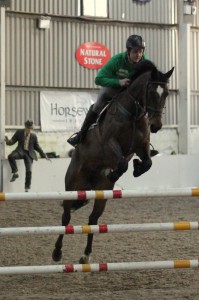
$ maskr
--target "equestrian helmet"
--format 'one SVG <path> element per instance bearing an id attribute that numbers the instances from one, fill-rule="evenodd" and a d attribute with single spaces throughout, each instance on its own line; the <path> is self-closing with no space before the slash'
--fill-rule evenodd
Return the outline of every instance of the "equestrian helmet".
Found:
<path id="1" fill-rule="evenodd" d="M 132 35 L 128 37 L 126 44 L 126 48 L 129 50 L 133 48 L 140 49 L 145 49 L 145 43 L 141 36 L 137 35 Z"/>
<path id="2" fill-rule="evenodd" d="M 25 127 L 31 129 L 33 129 L 33 121 L 31 120 L 27 120 L 25 123 Z"/>

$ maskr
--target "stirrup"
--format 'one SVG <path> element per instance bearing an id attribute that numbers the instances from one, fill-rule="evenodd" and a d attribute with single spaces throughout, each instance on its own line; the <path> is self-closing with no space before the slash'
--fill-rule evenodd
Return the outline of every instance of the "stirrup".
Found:
<path id="1" fill-rule="evenodd" d="M 67 140 L 68 143 L 74 147 L 77 146 L 77 145 L 80 141 L 81 137 L 81 133 L 79 132 L 78 132 L 74 134 Z"/>
<path id="2" fill-rule="evenodd" d="M 150 152 L 150 156 L 152 157 L 157 155 L 158 154 L 160 153 L 156 150 L 155 149 L 151 149 Z"/>
<path id="3" fill-rule="evenodd" d="M 157 155 L 158 154 L 160 153 L 158 151 L 154 149 L 153 145 L 150 143 L 150 147 L 151 145 L 152 149 L 150 149 L 150 156 L 152 157 Z"/>

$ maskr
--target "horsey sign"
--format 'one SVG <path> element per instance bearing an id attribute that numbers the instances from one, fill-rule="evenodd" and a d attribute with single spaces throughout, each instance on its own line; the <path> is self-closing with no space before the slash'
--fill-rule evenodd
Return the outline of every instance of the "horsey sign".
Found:
<path id="1" fill-rule="evenodd" d="M 86 68 L 93 69 L 95 69 L 102 68 L 105 63 L 110 59 L 110 52 L 108 48 L 103 45 L 99 43 L 93 42 L 86 42 L 88 43 L 81 44 L 79 48 L 77 49 L 76 54 L 76 58 L 80 65 L 81 65 Z"/>

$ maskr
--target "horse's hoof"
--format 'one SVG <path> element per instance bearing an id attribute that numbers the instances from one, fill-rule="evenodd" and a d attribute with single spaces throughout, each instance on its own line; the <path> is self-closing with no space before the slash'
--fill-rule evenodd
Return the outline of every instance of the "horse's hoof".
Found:
<path id="1" fill-rule="evenodd" d="M 112 172 L 108 174 L 107 177 L 111 183 L 115 183 L 119 178 L 118 174 L 117 174 L 113 172 Z"/>
<path id="2" fill-rule="evenodd" d="M 141 161 L 139 159 L 135 159 L 134 158 L 133 163 L 134 168 L 135 168 L 141 164 Z"/>
<path id="3" fill-rule="evenodd" d="M 90 260 L 90 256 L 86 255 L 84 255 L 80 258 L 79 263 L 80 264 L 89 264 Z"/>
<path id="4" fill-rule="evenodd" d="M 151 168 L 152 164 L 151 162 L 147 164 L 141 164 L 137 166 L 135 167 L 137 168 L 134 168 L 133 176 L 136 177 L 138 177 L 146 172 Z"/>
<path id="5" fill-rule="evenodd" d="M 138 177 L 143 174 L 140 170 L 134 170 L 133 175 L 134 177 Z"/>
<path id="6" fill-rule="evenodd" d="M 55 248 L 52 254 L 52 258 L 55 262 L 60 261 L 62 257 L 62 253 L 61 249 L 59 249 Z"/>

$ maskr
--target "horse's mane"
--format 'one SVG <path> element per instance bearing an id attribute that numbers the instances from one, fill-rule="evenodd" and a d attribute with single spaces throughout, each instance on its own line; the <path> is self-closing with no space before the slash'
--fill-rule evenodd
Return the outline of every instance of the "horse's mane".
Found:
<path id="1" fill-rule="evenodd" d="M 136 64 L 134 68 L 134 70 L 131 74 L 130 72 L 129 79 L 131 79 L 133 81 L 142 74 L 146 72 L 151 71 L 155 69 L 156 69 L 156 67 L 153 62 L 152 62 L 149 60 L 145 60 L 141 61 L 137 63 Z"/>

